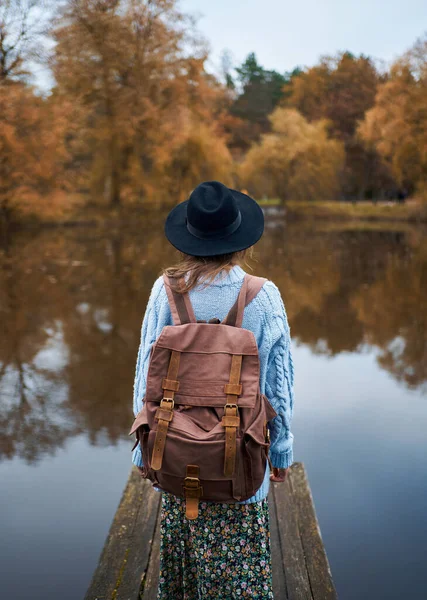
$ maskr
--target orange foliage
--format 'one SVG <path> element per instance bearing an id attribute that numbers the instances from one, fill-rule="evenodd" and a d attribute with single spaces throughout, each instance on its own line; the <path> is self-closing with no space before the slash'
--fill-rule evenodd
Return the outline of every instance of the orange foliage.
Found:
<path id="1" fill-rule="evenodd" d="M 355 57 L 348 53 L 342 53 L 336 57 L 323 59 L 320 64 L 309 69 L 291 80 L 290 84 L 291 94 L 284 100 L 285 105 L 295 107 L 307 118 L 311 121 L 323 118 L 330 120 L 334 135 L 345 141 L 353 136 L 359 120 L 363 118 L 366 111 L 374 104 L 376 91 L 381 78 L 371 59 L 363 56 Z"/>
<path id="2" fill-rule="evenodd" d="M 379 88 L 374 107 L 366 113 L 366 117 L 359 129 L 360 136 L 367 142 L 372 144 L 390 165 L 394 175 L 400 185 L 412 192 L 415 188 L 427 196 L 427 36 L 417 42 L 413 48 L 394 64 L 391 70 L 390 79 Z"/>
<path id="3" fill-rule="evenodd" d="M 66 132 L 69 127 L 66 105 L 59 105 L 34 95 L 32 89 L 19 83 L 2 83 L 0 87 L 0 208 L 6 212 L 15 208 L 31 212 L 37 207 L 37 211 L 44 212 L 49 209 L 50 195 L 53 190 L 66 190 L 66 184 L 63 174 L 64 165 L 67 155 L 64 141 Z"/>
<path id="4" fill-rule="evenodd" d="M 351 197 L 363 198 L 367 194 L 378 195 L 382 190 L 393 187 L 392 178 L 387 168 L 374 149 L 368 149 L 357 135 L 358 122 L 363 119 L 366 111 L 373 106 L 378 86 L 384 78 L 378 72 L 372 60 L 364 56 L 355 57 L 349 53 L 343 53 L 333 58 L 323 58 L 319 65 L 312 67 L 291 80 L 289 87 L 291 91 L 284 101 L 284 105 L 296 108 L 310 121 L 325 119 L 329 121 L 332 135 L 345 143 L 346 155 L 346 164 L 342 181 L 343 193 Z"/>

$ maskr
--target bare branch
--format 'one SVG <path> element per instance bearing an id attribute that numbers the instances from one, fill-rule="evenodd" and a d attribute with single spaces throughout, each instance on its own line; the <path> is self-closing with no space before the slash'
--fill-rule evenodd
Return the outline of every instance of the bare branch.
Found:
<path id="1" fill-rule="evenodd" d="M 53 15 L 53 7 L 52 0 L 4 0 L 0 4 L 0 82 L 9 79 L 19 79 L 27 74 L 25 64 L 41 55 L 41 49 L 43 45 L 43 39 L 48 30 L 49 23 Z"/>

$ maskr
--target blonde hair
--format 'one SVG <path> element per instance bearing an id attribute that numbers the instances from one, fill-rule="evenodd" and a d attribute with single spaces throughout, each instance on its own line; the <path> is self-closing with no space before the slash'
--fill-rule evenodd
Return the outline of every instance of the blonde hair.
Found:
<path id="1" fill-rule="evenodd" d="M 179 293 L 185 293 L 192 289 L 198 285 L 202 284 L 206 287 L 222 272 L 228 273 L 235 265 L 244 266 L 252 269 L 246 259 L 253 259 L 253 245 L 250 248 L 240 251 L 219 255 L 203 257 L 193 256 L 184 253 L 180 253 L 180 259 L 178 263 L 172 266 L 167 268 L 163 271 L 167 276 L 179 279 L 188 277 L 184 284 L 179 287 L 173 286 Z"/>

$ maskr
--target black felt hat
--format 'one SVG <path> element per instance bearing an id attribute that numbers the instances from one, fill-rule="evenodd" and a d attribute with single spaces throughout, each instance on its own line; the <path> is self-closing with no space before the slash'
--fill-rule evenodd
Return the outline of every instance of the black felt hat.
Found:
<path id="1" fill-rule="evenodd" d="M 188 199 L 174 207 L 167 217 L 165 224 L 165 235 L 174 247 L 187 254 L 194 256 L 210 256 L 234 252 L 248 248 L 257 242 L 263 234 L 264 226 L 264 217 L 263 212 L 257 202 L 245 194 L 229 188 L 217 181 L 203 182 L 195 188 Z"/>

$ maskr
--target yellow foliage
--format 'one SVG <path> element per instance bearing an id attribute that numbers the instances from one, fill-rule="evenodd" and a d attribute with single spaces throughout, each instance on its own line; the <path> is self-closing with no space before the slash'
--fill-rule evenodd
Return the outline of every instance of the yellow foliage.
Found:
<path id="1" fill-rule="evenodd" d="M 232 186 L 232 157 L 223 139 L 217 136 L 213 127 L 202 123 L 195 123 L 190 128 L 184 140 L 175 149 L 165 169 L 165 175 L 168 182 L 169 196 L 174 203 L 184 200 L 199 182 L 209 180 L 219 180 L 228 185 Z"/>
<path id="2" fill-rule="evenodd" d="M 339 187 L 339 178 L 344 162 L 344 149 L 341 141 L 329 139 L 327 132 L 327 122 L 322 120 L 310 123 L 297 111 L 293 109 L 277 108 L 270 117 L 273 132 L 263 136 L 260 143 L 253 146 L 248 153 L 241 167 L 240 173 L 242 184 L 258 197 L 278 197 L 283 200 L 292 199 L 312 199 L 332 198 L 336 195 Z"/>
<path id="3" fill-rule="evenodd" d="M 389 80 L 380 86 L 374 107 L 368 111 L 358 130 L 361 138 L 374 146 L 389 164 L 396 179 L 401 187 L 411 191 L 425 189 L 427 177 L 427 36 L 417 42 L 414 47 L 393 65 Z"/>

